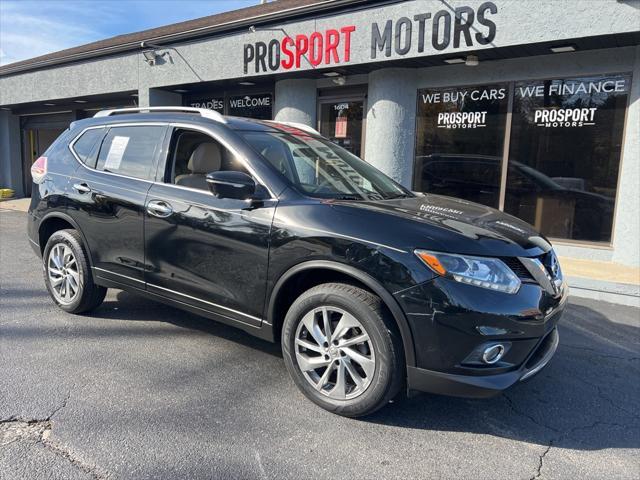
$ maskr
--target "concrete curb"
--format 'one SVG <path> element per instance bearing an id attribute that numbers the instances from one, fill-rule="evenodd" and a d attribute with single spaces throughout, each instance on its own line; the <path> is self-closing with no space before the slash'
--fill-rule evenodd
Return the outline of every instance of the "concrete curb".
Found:
<path id="1" fill-rule="evenodd" d="M 570 295 L 575 297 L 606 301 L 612 303 L 640 308 L 640 285 L 605 281 L 581 277 L 573 277 L 569 276 L 566 280 L 570 288 Z"/>

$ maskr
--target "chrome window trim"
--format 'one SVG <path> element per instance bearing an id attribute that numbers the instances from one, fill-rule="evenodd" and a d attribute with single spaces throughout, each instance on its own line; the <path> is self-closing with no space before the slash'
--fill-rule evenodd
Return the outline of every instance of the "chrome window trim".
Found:
<path id="1" fill-rule="evenodd" d="M 240 208 L 236 209 L 227 209 L 210 205 L 189 199 L 190 200 L 181 200 L 187 203 L 203 209 L 213 210 L 243 216 L 245 216 L 244 209 Z M 154 185 L 173 188 L 195 192 L 199 194 L 215 198 L 208 190 L 199 189 L 161 182 L 155 182 Z M 148 197 L 148 201 L 155 200 L 159 200 L 168 201 L 164 200 L 158 196 L 154 196 L 151 190 Z M 262 199 L 263 202 L 277 202 L 278 198 L 269 198 L 267 199 Z M 247 206 L 250 206 L 250 201 L 245 201 Z"/>
<path id="2" fill-rule="evenodd" d="M 86 127 L 69 142 L 68 147 L 74 158 L 86 170 L 122 178 L 137 180 L 147 183 L 152 184 L 156 183 L 201 192 L 205 190 L 184 187 L 169 183 L 163 182 L 158 182 L 96 169 L 88 166 L 81 160 L 73 148 L 75 144 L 86 131 L 93 129 L 119 127 L 144 126 L 162 126 L 182 128 L 198 131 L 212 137 L 215 140 L 230 151 L 243 165 L 260 184 L 266 188 L 271 198 L 263 200 L 279 200 L 267 184 L 255 171 L 251 166 L 246 158 L 242 155 L 226 141 L 220 138 L 217 134 L 207 127 L 181 122 L 156 122 L 142 121 L 140 122 L 129 122 L 95 125 Z"/>
<path id="3" fill-rule="evenodd" d="M 77 162 L 88 171 L 92 171 L 97 173 L 109 175 L 127 179 L 141 181 L 146 183 L 153 184 L 154 182 L 146 179 L 124 175 L 88 167 L 79 157 L 73 147 L 82 135 L 88 130 L 102 128 L 122 127 L 143 126 L 168 126 L 168 122 L 129 122 L 125 123 L 104 124 L 91 126 L 85 128 L 68 144 L 68 148 Z"/>
<path id="4" fill-rule="evenodd" d="M 153 182 L 157 185 L 160 185 L 168 187 L 180 189 L 188 191 L 198 192 L 198 193 L 207 195 L 212 195 L 210 191 L 208 190 L 201 189 L 173 184 L 164 182 Z M 234 211 L 204 204 L 199 204 L 199 205 L 204 207 L 222 211 Z M 264 202 L 271 201 L 276 201 L 280 200 L 276 197 L 269 197 L 271 198 L 259 199 Z M 189 203 L 198 204 L 197 202 L 189 201 Z M 247 204 L 251 203 L 247 200 Z"/>

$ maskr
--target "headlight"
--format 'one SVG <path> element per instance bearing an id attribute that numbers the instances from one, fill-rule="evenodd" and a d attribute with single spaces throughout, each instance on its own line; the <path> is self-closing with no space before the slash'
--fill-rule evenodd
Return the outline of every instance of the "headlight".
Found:
<path id="1" fill-rule="evenodd" d="M 521 284 L 519 279 L 510 268 L 499 259 L 458 255 L 446 253 L 439 253 L 422 250 L 415 250 L 415 254 L 433 271 L 438 274 L 452 279 L 459 282 L 506 293 L 513 294 L 517 292 Z"/>

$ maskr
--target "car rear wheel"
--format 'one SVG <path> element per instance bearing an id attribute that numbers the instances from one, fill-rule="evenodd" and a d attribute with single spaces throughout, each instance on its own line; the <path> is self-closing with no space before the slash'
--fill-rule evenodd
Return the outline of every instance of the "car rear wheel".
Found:
<path id="1" fill-rule="evenodd" d="M 393 320 L 381 300 L 370 292 L 351 285 L 335 283 L 318 285 L 302 294 L 291 306 L 284 321 L 282 333 L 282 343 L 285 363 L 294 381 L 306 396 L 321 407 L 338 414 L 353 417 L 370 414 L 385 405 L 399 392 L 404 380 L 404 359 L 400 339 Z"/>
<path id="2" fill-rule="evenodd" d="M 100 305 L 104 300 L 107 289 L 97 285 L 93 281 L 86 253 L 80 236 L 76 230 L 65 229 L 56 232 L 48 239 L 43 255 L 45 284 L 54 302 L 62 309 L 70 313 L 80 313 L 89 311 Z"/>

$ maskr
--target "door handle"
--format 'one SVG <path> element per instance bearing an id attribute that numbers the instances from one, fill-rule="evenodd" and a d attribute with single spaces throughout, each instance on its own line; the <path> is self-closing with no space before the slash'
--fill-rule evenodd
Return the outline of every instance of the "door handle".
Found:
<path id="1" fill-rule="evenodd" d="M 172 206 L 163 201 L 157 200 L 151 200 L 147 205 L 147 212 L 151 215 L 162 218 L 165 218 L 171 215 L 173 212 Z"/>
<path id="2" fill-rule="evenodd" d="M 91 188 L 85 183 L 77 183 L 73 185 L 73 188 L 80 193 L 87 193 L 91 192 Z"/>

